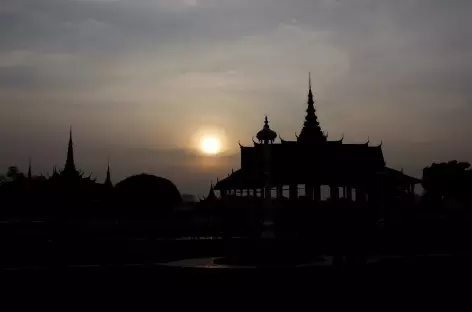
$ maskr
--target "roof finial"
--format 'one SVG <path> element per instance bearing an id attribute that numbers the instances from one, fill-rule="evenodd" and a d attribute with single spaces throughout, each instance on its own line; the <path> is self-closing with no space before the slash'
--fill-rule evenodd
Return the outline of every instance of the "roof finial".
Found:
<path id="1" fill-rule="evenodd" d="M 311 72 L 309 72 L 309 89 L 311 92 Z"/>

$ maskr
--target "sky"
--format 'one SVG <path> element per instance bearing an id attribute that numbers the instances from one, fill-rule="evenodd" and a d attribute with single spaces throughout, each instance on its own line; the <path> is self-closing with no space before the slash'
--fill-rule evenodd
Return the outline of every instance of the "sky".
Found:
<path id="1" fill-rule="evenodd" d="M 182 193 L 205 194 L 211 181 L 239 167 L 239 139 L 243 145 L 251 145 L 253 136 L 262 128 L 264 116 L 268 115 L 271 127 L 286 140 L 295 139 L 295 133 L 301 130 L 306 108 L 308 75 L 311 71 L 317 114 L 322 127 L 333 141 L 344 136 L 344 142 L 380 144 L 381 140 L 387 165 L 421 178 L 421 169 L 435 162 L 453 160 L 472 161 L 472 40 L 472 1 L 466 0 L 185 0 L 1 0 L 0 6 L 0 169 L 16 164 L 26 172 L 29 156 L 36 174 L 51 172 L 53 165 L 62 166 L 65 161 L 69 129 L 72 125 L 78 167 L 100 180 L 104 179 L 109 156 L 115 183 L 129 175 L 146 172 L 169 178 L 176 184 Z M 225 152 L 217 156 L 204 156 L 196 148 L 199 137 L 213 134 L 221 138 Z"/>

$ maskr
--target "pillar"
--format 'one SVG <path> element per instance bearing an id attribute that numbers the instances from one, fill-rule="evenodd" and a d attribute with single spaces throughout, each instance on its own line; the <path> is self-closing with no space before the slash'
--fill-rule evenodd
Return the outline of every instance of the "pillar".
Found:
<path id="1" fill-rule="evenodd" d="M 278 199 L 282 198 L 283 192 L 283 185 L 278 185 L 276 188 L 277 197 Z"/>
<path id="2" fill-rule="evenodd" d="M 330 185 L 330 196 L 332 200 L 336 200 L 339 199 L 339 187 L 336 185 Z"/>
<path id="3" fill-rule="evenodd" d="M 410 204 L 415 204 L 415 194 L 414 189 L 415 191 L 415 185 L 413 184 L 412 183 L 409 187 L 409 198 Z"/>
<path id="4" fill-rule="evenodd" d="M 290 184 L 289 187 L 289 199 L 297 199 L 298 197 L 298 185 L 296 184 Z"/>
<path id="5" fill-rule="evenodd" d="M 352 187 L 350 186 L 348 186 L 345 188 L 346 192 L 345 198 L 347 198 L 347 200 L 352 201 L 353 197 L 352 196 Z"/>
<path id="6" fill-rule="evenodd" d="M 221 189 L 220 192 L 221 194 L 221 198 L 225 198 L 227 195 L 227 190 L 225 189 Z"/>

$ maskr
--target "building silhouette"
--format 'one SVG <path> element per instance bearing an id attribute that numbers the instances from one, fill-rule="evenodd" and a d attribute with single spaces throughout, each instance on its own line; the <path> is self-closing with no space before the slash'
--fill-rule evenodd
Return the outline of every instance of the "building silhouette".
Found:
<path id="1" fill-rule="evenodd" d="M 321 201 L 321 189 L 329 187 L 330 200 L 337 200 L 344 197 L 348 201 L 386 203 L 394 197 L 401 197 L 406 200 L 414 198 L 414 186 L 422 181 L 406 175 L 399 171 L 386 167 L 381 144 L 377 146 L 370 146 L 369 142 L 362 144 L 347 144 L 343 142 L 343 138 L 334 141 L 328 140 L 328 135 L 323 132 L 317 118 L 310 78 L 309 85 L 307 106 L 305 120 L 301 131 L 294 141 L 288 141 L 280 138 L 280 142 L 276 142 L 277 134 L 270 127 L 266 116 L 263 129 L 257 133 L 258 142 L 253 140 L 254 146 L 244 146 L 240 144 L 241 168 L 233 172 L 226 178 L 219 181 L 215 186 L 215 190 L 219 190 L 222 198 L 231 195 L 271 198 L 275 190 L 275 198 L 282 198 L 287 190 L 289 199 L 296 199 L 302 196 L 306 200 L 316 202 Z"/>

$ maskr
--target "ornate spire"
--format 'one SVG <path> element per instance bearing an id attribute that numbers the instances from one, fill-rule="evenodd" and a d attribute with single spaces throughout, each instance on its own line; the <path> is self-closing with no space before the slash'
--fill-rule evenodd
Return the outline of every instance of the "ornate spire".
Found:
<path id="1" fill-rule="evenodd" d="M 70 136 L 68 146 L 67 157 L 65 166 L 63 172 L 67 175 L 72 174 L 76 174 L 77 172 L 74 160 L 73 142 L 72 137 L 72 129 L 70 126 Z"/>
<path id="2" fill-rule="evenodd" d="M 30 180 L 32 179 L 32 175 L 31 160 L 31 156 L 29 159 L 28 175 L 28 177 L 27 175 L 29 181 Z"/>
<path id="3" fill-rule="evenodd" d="M 104 183 L 105 186 L 109 187 L 113 187 L 113 185 L 111 181 L 110 164 L 109 158 L 108 160 L 108 165 L 107 170 L 106 179 Z"/>
<path id="4" fill-rule="evenodd" d="M 311 73 L 309 73 L 309 83 L 308 102 L 307 100 L 308 107 L 306 111 L 307 113 L 305 120 L 304 125 L 298 139 L 299 142 L 313 143 L 326 142 L 326 137 L 323 133 L 317 119 L 316 112 L 314 105 L 314 99 L 311 86 Z"/>
<path id="5" fill-rule="evenodd" d="M 262 142 L 273 142 L 277 137 L 277 133 L 274 131 L 270 129 L 268 119 L 266 115 L 265 118 L 263 129 L 257 133 L 257 139 Z"/>

